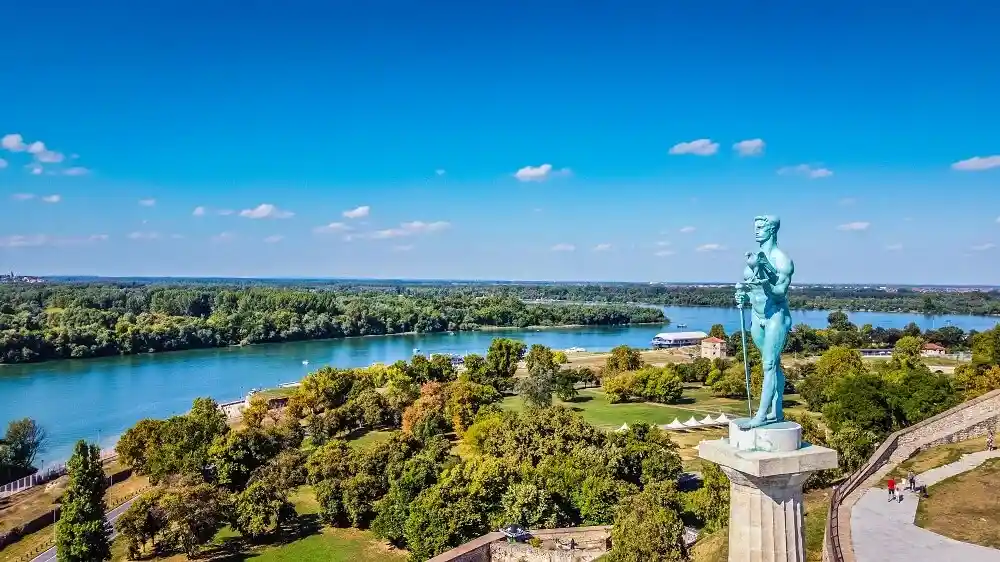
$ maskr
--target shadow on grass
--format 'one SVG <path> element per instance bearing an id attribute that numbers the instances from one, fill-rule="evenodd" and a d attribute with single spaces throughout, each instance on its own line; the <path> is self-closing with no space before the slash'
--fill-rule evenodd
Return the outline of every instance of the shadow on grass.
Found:
<path id="1" fill-rule="evenodd" d="M 232 537 L 224 539 L 216 546 L 207 548 L 200 553 L 197 559 L 215 562 L 238 562 L 255 558 L 261 555 L 257 550 L 262 547 L 285 545 L 319 533 L 322 528 L 317 514 L 304 514 L 296 517 L 281 526 L 281 532 L 269 540 L 252 543 L 241 537 Z"/>
<path id="2" fill-rule="evenodd" d="M 593 396 L 579 395 L 565 402 L 569 404 L 580 404 L 589 402 L 595 399 Z"/>

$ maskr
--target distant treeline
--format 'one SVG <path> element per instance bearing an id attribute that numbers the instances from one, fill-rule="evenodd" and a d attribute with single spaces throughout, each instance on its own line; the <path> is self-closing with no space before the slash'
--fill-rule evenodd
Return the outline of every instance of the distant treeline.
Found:
<path id="1" fill-rule="evenodd" d="M 467 293 L 367 290 L 338 286 L 318 288 L 298 287 L 195 285 L 125 285 L 59 283 L 39 285 L 0 285 L 0 364 L 178 350 L 235 345 L 404 333 L 475 330 L 485 327 L 515 327 L 575 325 L 618 325 L 666 321 L 661 310 L 614 303 L 595 305 L 561 304 L 528 304 L 511 293 L 472 295 Z"/>
<path id="2" fill-rule="evenodd" d="M 734 305 L 733 289 L 729 287 L 692 287 L 642 284 L 536 284 L 487 286 L 479 284 L 450 284 L 434 287 L 412 285 L 405 288 L 408 292 L 421 295 L 460 294 L 466 295 L 495 294 L 511 295 L 525 300 L 624 303 L 642 303 L 666 306 L 699 306 L 730 307 Z M 955 293 L 951 292 L 927 293 L 904 289 L 892 292 L 861 288 L 793 287 L 789 294 L 789 306 L 794 309 L 807 309 L 892 312 L 912 312 L 932 314 L 955 314 L 1000 315 L 1000 291 Z"/>

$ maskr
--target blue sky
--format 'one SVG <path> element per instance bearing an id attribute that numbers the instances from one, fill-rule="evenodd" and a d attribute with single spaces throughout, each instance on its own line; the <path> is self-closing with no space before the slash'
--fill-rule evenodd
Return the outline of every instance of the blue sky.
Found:
<path id="1" fill-rule="evenodd" d="M 0 64 L 0 215 L 0 267 L 35 274 L 284 276 L 624 280 L 736 280 L 744 252 L 752 248 L 752 216 L 771 212 L 783 217 L 782 244 L 795 259 L 800 282 L 997 283 L 1000 265 L 1000 73 L 996 72 L 998 6 L 985 0 L 942 3 L 777 0 L 764 3 L 661 1 L 573 2 L 562 0 L 456 2 L 403 0 L 250 2 L 241 7 L 216 0 L 51 2 L 43 8 L 23 3 L 5 7 L 1 27 L 9 53 Z"/>

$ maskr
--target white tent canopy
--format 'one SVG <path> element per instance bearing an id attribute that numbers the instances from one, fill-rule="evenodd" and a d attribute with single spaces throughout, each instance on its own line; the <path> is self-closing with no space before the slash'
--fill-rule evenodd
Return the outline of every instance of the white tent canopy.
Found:
<path id="1" fill-rule="evenodd" d="M 716 418 L 715 422 L 719 424 L 728 424 L 730 420 L 723 412 L 718 418 Z"/>
<path id="2" fill-rule="evenodd" d="M 623 425 L 615 431 L 618 432 L 623 432 L 628 430 L 628 426 L 627 423 L 623 423 Z"/>
<path id="3" fill-rule="evenodd" d="M 672 422 L 666 425 L 666 428 L 671 429 L 684 429 L 685 425 L 681 422 L 680 422 L 678 418 L 675 418 Z"/>
<path id="4" fill-rule="evenodd" d="M 702 425 L 693 415 L 688 421 L 683 422 L 684 427 L 698 427 Z"/>
<path id="5" fill-rule="evenodd" d="M 709 415 L 707 415 L 702 419 L 700 423 L 703 425 L 714 425 L 718 422 Z"/>

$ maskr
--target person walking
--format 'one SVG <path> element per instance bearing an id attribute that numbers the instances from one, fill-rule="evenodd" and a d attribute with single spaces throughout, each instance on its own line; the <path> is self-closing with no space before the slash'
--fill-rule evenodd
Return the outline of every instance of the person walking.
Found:
<path id="1" fill-rule="evenodd" d="M 889 496 L 889 501 L 896 499 L 895 480 L 892 478 L 890 478 L 887 483 L 888 492 Z"/>
<path id="2" fill-rule="evenodd" d="M 908 489 L 911 491 L 915 491 L 915 476 L 914 471 L 910 470 L 907 475 Z"/>

